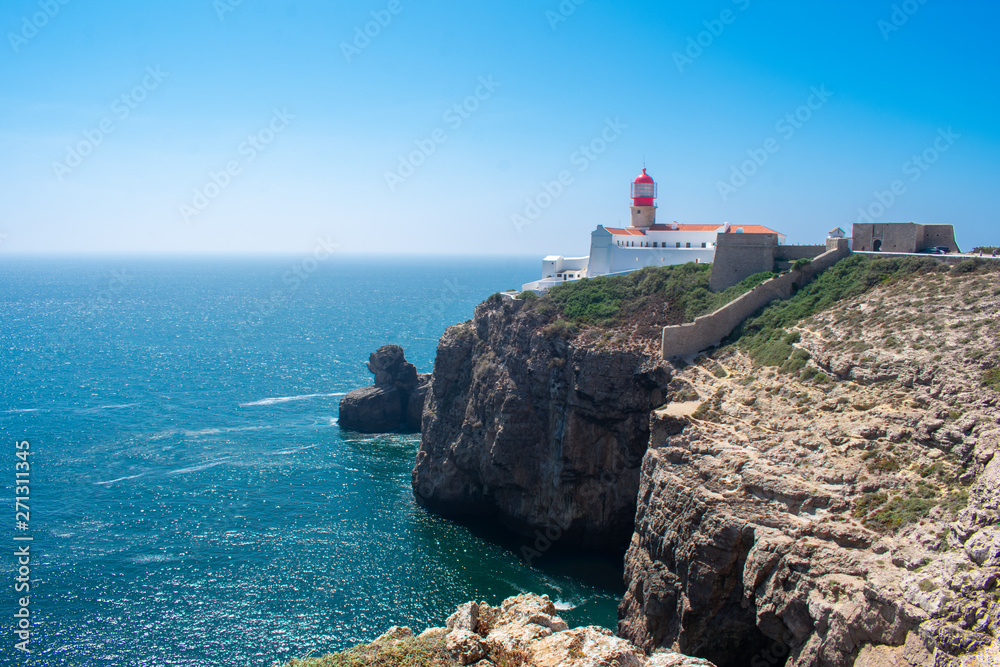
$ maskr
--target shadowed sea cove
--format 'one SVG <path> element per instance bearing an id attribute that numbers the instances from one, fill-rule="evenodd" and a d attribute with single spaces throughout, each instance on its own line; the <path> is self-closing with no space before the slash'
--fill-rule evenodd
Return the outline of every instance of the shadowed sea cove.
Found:
<path id="1" fill-rule="evenodd" d="M 612 559 L 570 556 L 553 549 L 530 567 L 519 558 L 521 543 L 483 527 L 467 528 L 432 515 L 414 504 L 409 480 L 419 436 L 342 433 L 336 422 L 339 397 L 372 379 L 364 365 L 370 352 L 387 343 L 400 344 L 421 373 L 431 371 L 437 341 L 446 326 L 472 317 L 473 306 L 494 292 L 518 286 L 538 272 L 536 260 L 394 260 L 376 264 L 335 257 L 319 262 L 291 259 L 6 260 L 0 267 L 4 383 L 0 393 L 0 420 L 12 472 L 15 440 L 31 442 L 32 665 L 269 665 L 312 650 L 320 654 L 372 639 L 392 625 L 439 626 L 461 601 L 476 599 L 494 603 L 523 591 L 550 595 L 570 625 L 596 624 L 614 628 L 622 565 Z M 2 605 L 13 609 L 14 594 L 9 588 Z M 13 498 L 12 475 L 6 474 L 4 489 Z M 12 511 L 4 531 L 13 534 Z"/>

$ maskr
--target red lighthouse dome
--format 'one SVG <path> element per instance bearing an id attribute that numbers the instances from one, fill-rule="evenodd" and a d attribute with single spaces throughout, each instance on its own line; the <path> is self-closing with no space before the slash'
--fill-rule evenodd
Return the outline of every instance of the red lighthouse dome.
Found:
<path id="1" fill-rule="evenodd" d="M 654 201 L 657 195 L 657 187 L 652 177 L 647 174 L 644 167 L 642 173 L 637 177 L 632 185 L 631 192 L 631 196 L 633 200 L 633 205 L 637 207 L 648 207 L 654 205 Z"/>

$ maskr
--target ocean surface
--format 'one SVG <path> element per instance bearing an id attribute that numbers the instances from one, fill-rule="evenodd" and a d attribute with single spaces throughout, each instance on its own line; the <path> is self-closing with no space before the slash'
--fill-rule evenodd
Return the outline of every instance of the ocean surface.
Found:
<path id="1" fill-rule="evenodd" d="M 615 626 L 615 606 L 621 594 L 621 559 L 552 551 L 529 566 L 519 555 L 524 542 L 485 525 L 472 528 L 444 520 L 415 506 L 409 477 L 420 436 L 359 434 L 340 431 L 336 418 L 342 395 L 372 380 L 364 362 L 382 344 L 399 343 L 420 372 L 431 372 L 437 339 L 448 325 L 471 318 L 474 306 L 490 294 L 537 278 L 538 260 L 387 259 L 379 262 L 333 257 L 323 261 L 296 257 L 257 259 L 3 259 L 0 263 L 0 480 L 6 501 L 0 514 L 0 581 L 0 665 L 130 666 L 135 665 L 270 665 L 295 657 L 341 649 L 375 637 L 394 624 L 418 629 L 441 623 L 457 604 L 474 598 L 494 603 L 520 592 L 548 593 L 569 623 Z M 17 546 L 30 544 L 30 656 L 15 649 Z M 13 502 L 17 441 L 30 441 L 30 520 L 18 530 Z"/>

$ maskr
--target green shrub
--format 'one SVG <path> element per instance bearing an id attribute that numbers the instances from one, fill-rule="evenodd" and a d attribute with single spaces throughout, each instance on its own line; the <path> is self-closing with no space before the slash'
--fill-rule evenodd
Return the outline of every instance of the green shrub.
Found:
<path id="1" fill-rule="evenodd" d="M 712 264 L 691 263 L 662 267 L 648 267 L 625 275 L 600 277 L 563 283 L 555 286 L 545 295 L 532 303 L 532 308 L 547 316 L 560 316 L 573 323 L 610 326 L 653 307 L 661 308 L 662 303 L 667 303 L 668 324 L 678 324 L 717 309 L 775 275 L 770 272 L 759 273 L 720 293 L 712 293 L 709 289 Z"/>
<path id="2" fill-rule="evenodd" d="M 977 258 L 975 259 L 966 259 L 959 262 L 951 268 L 950 273 L 954 275 L 960 275 L 974 272 L 987 263 L 983 260 Z"/>
<path id="3" fill-rule="evenodd" d="M 519 293 L 516 298 L 520 300 L 529 301 L 536 300 L 539 298 L 537 293 L 531 290 L 526 290 Z"/>
<path id="4" fill-rule="evenodd" d="M 713 371 L 713 375 L 717 378 L 722 379 L 728 377 L 728 373 L 722 365 L 718 365 Z"/>
<path id="5" fill-rule="evenodd" d="M 900 470 L 900 464 L 895 458 L 889 455 L 876 456 L 872 461 L 867 464 L 868 469 L 873 472 L 894 472 Z"/>
<path id="6" fill-rule="evenodd" d="M 781 365 L 780 370 L 787 373 L 792 374 L 798 373 L 804 369 L 810 357 L 807 351 L 800 349 L 795 349 L 791 354 Z"/>
<path id="7" fill-rule="evenodd" d="M 549 338 L 557 338 L 570 339 L 576 336 L 579 330 L 577 326 L 563 319 L 558 319 L 543 328 L 542 332 L 544 337 Z"/>
<path id="8" fill-rule="evenodd" d="M 808 258 L 801 258 L 794 261 L 792 265 L 792 270 L 800 270 L 806 266 L 811 264 L 812 260 Z"/>
<path id="9" fill-rule="evenodd" d="M 981 380 L 982 386 L 992 389 L 996 391 L 1000 391 L 1000 367 L 994 367 L 983 372 Z"/>

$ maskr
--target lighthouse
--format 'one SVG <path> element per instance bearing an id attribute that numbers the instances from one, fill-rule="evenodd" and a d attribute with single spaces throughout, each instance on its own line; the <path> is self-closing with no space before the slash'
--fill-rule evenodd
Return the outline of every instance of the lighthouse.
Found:
<path id="1" fill-rule="evenodd" d="M 640 174 L 634 181 L 631 188 L 631 197 L 633 201 L 631 208 L 631 227 L 637 229 L 650 229 L 655 223 L 656 211 L 655 200 L 657 196 L 657 186 L 652 177 L 647 174 L 645 166 Z"/>
<path id="2" fill-rule="evenodd" d="M 588 278 L 627 273 L 646 267 L 658 267 L 690 263 L 714 263 L 718 245 L 741 248 L 750 247 L 749 237 L 755 235 L 761 239 L 760 247 L 766 247 L 773 256 L 774 249 L 770 247 L 785 245 L 785 236 L 762 225 L 696 224 L 656 223 L 657 184 L 644 168 L 631 184 L 631 222 L 629 227 L 607 227 L 599 224 L 592 233 L 589 256 L 575 257 L 548 255 L 542 261 L 542 279 L 523 284 L 522 291 L 544 292 L 558 284 Z M 744 238 L 734 239 L 737 234 Z"/>

